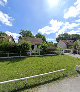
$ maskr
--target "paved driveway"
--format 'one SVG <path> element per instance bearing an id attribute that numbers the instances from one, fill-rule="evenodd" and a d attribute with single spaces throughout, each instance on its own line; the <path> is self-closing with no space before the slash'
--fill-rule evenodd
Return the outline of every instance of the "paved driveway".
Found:
<path id="1" fill-rule="evenodd" d="M 58 82 L 59 83 L 53 83 L 55 82 L 47 84 L 39 86 L 39 87 L 27 90 L 21 92 L 80 92 L 80 77 L 76 77 L 76 78 L 65 79 Z"/>
<path id="2" fill-rule="evenodd" d="M 76 58 L 80 58 L 80 55 L 78 54 L 73 54 L 65 53 L 65 55 L 68 55 Z"/>

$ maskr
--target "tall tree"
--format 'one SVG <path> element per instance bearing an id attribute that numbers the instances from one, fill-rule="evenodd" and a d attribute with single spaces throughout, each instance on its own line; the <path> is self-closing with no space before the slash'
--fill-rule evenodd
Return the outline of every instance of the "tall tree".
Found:
<path id="1" fill-rule="evenodd" d="M 71 39 L 75 41 L 79 39 L 80 39 L 80 35 L 78 34 L 72 34 L 71 37 Z"/>
<path id="2" fill-rule="evenodd" d="M 57 43 L 58 42 L 61 40 L 69 40 L 70 39 L 70 35 L 67 33 L 62 34 L 58 35 L 58 37 L 56 39 Z"/>
<path id="3" fill-rule="evenodd" d="M 43 41 L 46 42 L 46 37 L 43 35 L 39 33 L 38 34 L 37 33 L 35 37 L 38 38 L 42 38 Z"/>
<path id="4" fill-rule="evenodd" d="M 34 37 L 34 36 L 31 31 L 27 30 L 21 30 L 21 32 L 19 34 L 23 37 Z"/>
<path id="5" fill-rule="evenodd" d="M 62 34 L 58 35 L 58 37 L 56 39 L 57 43 L 58 42 L 61 40 L 72 40 L 76 41 L 76 40 L 80 39 L 80 35 L 78 34 L 71 34 L 71 35 L 67 33 Z"/>
<path id="6" fill-rule="evenodd" d="M 7 36 L 7 34 L 3 32 L 0 31 L 0 36 Z"/>

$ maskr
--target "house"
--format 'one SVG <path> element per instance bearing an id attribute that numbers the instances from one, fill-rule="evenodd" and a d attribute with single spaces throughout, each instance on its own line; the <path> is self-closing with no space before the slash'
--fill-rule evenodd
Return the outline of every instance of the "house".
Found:
<path id="1" fill-rule="evenodd" d="M 23 38 L 19 39 L 18 43 L 21 43 L 26 41 L 27 42 L 28 42 L 32 44 L 31 48 L 32 46 L 32 50 L 31 53 L 40 53 L 40 49 L 39 51 L 38 46 L 42 44 L 43 42 L 44 41 L 40 38 L 36 38 L 26 37 L 21 37 Z"/>
<path id="2" fill-rule="evenodd" d="M 63 52 L 61 53 L 73 53 L 73 50 L 70 49 L 71 45 L 72 47 L 74 43 L 74 40 L 60 40 L 58 44 L 57 43 L 57 47 L 62 49 Z"/>
<path id="3" fill-rule="evenodd" d="M 15 42 L 13 37 L 10 35 L 9 37 L 8 35 L 8 40 L 9 42 L 13 42 L 14 43 Z"/>
<path id="4" fill-rule="evenodd" d="M 62 49 L 66 49 L 67 47 L 66 43 L 63 41 L 61 39 L 57 45 L 57 47 Z"/>
<path id="5" fill-rule="evenodd" d="M 60 40 L 58 44 L 57 43 L 57 47 L 63 49 L 67 49 L 71 46 L 73 46 L 74 42 L 74 40 Z"/>
<path id="6" fill-rule="evenodd" d="M 0 36 L 0 42 L 6 41 L 9 42 L 13 42 L 14 43 L 15 42 L 12 36 L 10 35 L 11 36 L 6 35 L 4 36 Z"/>

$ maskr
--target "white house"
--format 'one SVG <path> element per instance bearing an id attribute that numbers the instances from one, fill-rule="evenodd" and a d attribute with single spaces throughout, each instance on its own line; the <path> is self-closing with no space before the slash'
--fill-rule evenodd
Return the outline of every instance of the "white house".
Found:
<path id="1" fill-rule="evenodd" d="M 58 44 L 57 45 L 58 48 L 67 49 L 71 46 L 73 46 L 74 42 L 74 40 L 60 40 Z"/>
<path id="2" fill-rule="evenodd" d="M 57 43 L 57 47 L 62 49 L 63 51 L 63 53 L 73 53 L 73 50 L 69 49 L 70 46 L 73 46 L 74 42 L 74 40 L 60 40 L 58 44 Z"/>
<path id="3" fill-rule="evenodd" d="M 63 49 L 67 49 L 67 47 L 66 43 L 62 40 L 61 39 L 57 45 L 57 47 Z"/>

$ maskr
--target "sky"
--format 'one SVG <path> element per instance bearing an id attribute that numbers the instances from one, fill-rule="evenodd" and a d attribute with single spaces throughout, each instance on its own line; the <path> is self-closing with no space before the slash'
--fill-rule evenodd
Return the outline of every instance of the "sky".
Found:
<path id="1" fill-rule="evenodd" d="M 16 42 L 18 41 L 19 34 L 21 29 L 26 30 L 30 30 L 35 36 L 38 33 L 44 34 L 48 42 L 49 41 L 56 42 L 56 37 L 60 34 L 64 33 L 75 34 L 80 34 L 80 0 L 0 0 L 0 31 L 7 33 L 8 35 L 12 35 Z"/>

